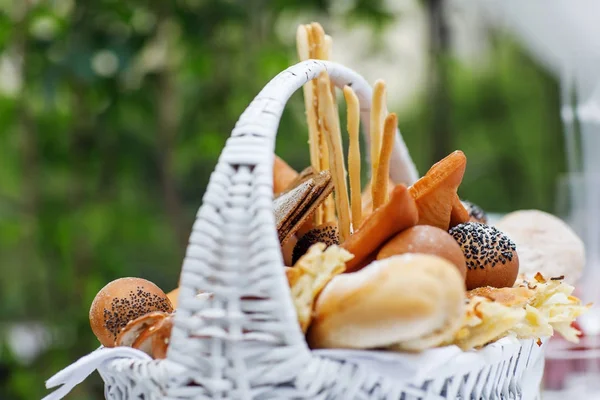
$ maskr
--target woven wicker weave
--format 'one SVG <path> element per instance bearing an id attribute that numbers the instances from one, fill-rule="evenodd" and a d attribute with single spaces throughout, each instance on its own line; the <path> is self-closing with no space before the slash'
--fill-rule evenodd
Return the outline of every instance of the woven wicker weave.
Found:
<path id="1" fill-rule="evenodd" d="M 361 117 L 368 130 L 371 88 L 358 74 L 336 63 L 310 60 L 296 65 L 280 73 L 263 89 L 241 116 L 225 146 L 208 186 L 192 232 L 182 269 L 179 304 L 166 360 L 133 359 L 128 357 L 109 358 L 97 366 L 106 384 L 106 399 L 389 399 L 534 399 L 537 395 L 536 385 L 541 379 L 543 351 L 532 341 L 501 340 L 478 352 L 461 353 L 442 369 L 409 382 L 393 375 L 390 368 L 381 370 L 372 366 L 381 356 L 393 364 L 405 356 L 391 353 L 359 352 L 366 357 L 372 357 L 371 365 L 346 356 L 309 351 L 298 324 L 284 271 L 272 207 L 272 173 L 276 131 L 286 102 L 294 92 L 326 70 L 336 86 L 352 85 L 361 103 Z M 417 180 L 417 174 L 399 133 L 393 155 L 392 181 L 409 184 Z M 49 386 L 70 382 L 71 387 L 83 378 L 70 371 L 51 381 Z M 208 291 L 214 294 L 210 300 L 198 300 L 195 295 L 200 291 Z M 74 365 L 74 370 L 85 368 Z"/>

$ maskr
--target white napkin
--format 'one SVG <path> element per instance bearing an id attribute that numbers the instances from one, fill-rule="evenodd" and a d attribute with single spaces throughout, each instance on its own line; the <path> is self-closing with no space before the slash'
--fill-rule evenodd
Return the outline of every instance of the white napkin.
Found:
<path id="1" fill-rule="evenodd" d="M 77 361 L 59 372 L 46 381 L 46 388 L 52 388 L 63 385 L 41 400 L 59 400 L 66 396 L 75 386 L 79 384 L 106 362 L 121 358 L 126 358 L 138 360 L 151 360 L 151 357 L 139 350 L 127 347 L 117 347 L 113 348 L 101 348 L 81 358 Z"/>

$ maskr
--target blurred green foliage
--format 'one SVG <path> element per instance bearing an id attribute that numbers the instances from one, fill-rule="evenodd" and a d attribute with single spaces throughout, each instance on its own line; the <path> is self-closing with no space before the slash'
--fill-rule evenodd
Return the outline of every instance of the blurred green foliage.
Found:
<path id="1" fill-rule="evenodd" d="M 187 237 L 206 184 L 221 149 L 239 114 L 270 78 L 295 61 L 293 38 L 281 40 L 274 30 L 282 14 L 328 15 L 329 0 L 226 1 L 206 0 L 148 1 L 85 0 L 21 1 L 4 0 L 0 2 L 0 43 L 3 73 L 13 71 L 13 90 L 4 90 L 0 96 L 0 302 L 0 399 L 9 400 L 42 398 L 44 379 L 99 345 L 89 329 L 87 313 L 95 293 L 110 280 L 124 276 L 140 276 L 152 280 L 167 291 L 176 286 Z M 452 145 L 465 151 L 470 163 L 460 194 L 491 210 L 502 211 L 525 207 L 551 208 L 556 175 L 564 168 L 556 84 L 509 40 L 501 37 L 493 54 L 492 68 L 475 72 L 449 59 L 448 64 Z M 400 117 L 401 129 L 421 172 L 432 164 L 431 111 L 436 105 L 421 97 Z M 296 168 L 307 165 L 307 139 L 301 93 L 294 95 L 281 122 L 277 152 Z M 12 326 L 42 323 L 50 330 L 39 338 L 49 346 L 25 363 L 8 344 Z M 355 1 L 345 16 L 348 24 L 370 23 L 377 32 L 395 17 L 377 1 Z M 100 399 L 103 388 L 97 375 L 75 389 L 69 399 Z"/>

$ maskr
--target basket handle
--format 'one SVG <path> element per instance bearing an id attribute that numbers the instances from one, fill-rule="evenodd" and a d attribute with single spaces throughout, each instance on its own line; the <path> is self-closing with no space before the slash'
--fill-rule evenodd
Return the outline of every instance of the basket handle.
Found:
<path id="1" fill-rule="evenodd" d="M 292 380 L 294 376 L 310 359 L 310 354 L 297 320 L 284 270 L 272 206 L 273 197 L 272 184 L 275 138 L 284 106 L 294 92 L 326 70 L 336 87 L 351 86 L 359 98 L 364 132 L 368 132 L 372 90 L 369 84 L 357 73 L 339 64 L 325 61 L 308 60 L 286 69 L 268 83 L 239 118 L 212 174 L 192 231 L 181 273 L 179 302 L 167 358 L 188 367 L 191 379 L 208 393 L 222 393 L 235 388 L 242 390 L 258 386 L 278 384 Z M 417 173 L 398 130 L 392 160 L 396 165 L 393 181 L 411 184 L 417 179 Z M 197 292 L 212 292 L 212 298 L 203 300 L 196 297 Z"/>

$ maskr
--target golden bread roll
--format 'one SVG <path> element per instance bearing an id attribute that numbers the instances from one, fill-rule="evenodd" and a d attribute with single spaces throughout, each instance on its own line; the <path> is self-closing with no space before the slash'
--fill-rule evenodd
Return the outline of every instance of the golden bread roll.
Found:
<path id="1" fill-rule="evenodd" d="M 121 278 L 111 282 L 99 291 L 92 303 L 89 314 L 90 323 L 92 330 L 102 345 L 108 347 L 114 347 L 117 336 L 124 327 L 132 320 L 155 311 L 168 312 L 173 311 L 173 307 L 167 295 L 155 284 L 142 278 Z"/>
<path id="2" fill-rule="evenodd" d="M 520 273 L 531 279 L 539 272 L 545 276 L 552 278 L 564 276 L 566 282 L 575 285 L 580 278 L 585 264 L 585 250 L 583 242 L 567 224 L 560 219 L 550 214 L 536 210 L 522 210 L 510 213 L 503 217 L 496 225 L 501 230 L 511 237 L 517 246 L 520 262 Z"/>
<path id="3" fill-rule="evenodd" d="M 514 242 L 502 232 L 492 226 L 474 222 L 468 222 L 452 228 L 449 232 L 459 244 L 463 252 L 467 265 L 466 284 L 468 291 L 479 287 L 488 286 L 499 288 L 504 287 L 513 287 L 519 272 L 519 258 Z"/>
<path id="4" fill-rule="evenodd" d="M 454 264 L 463 278 L 464 279 L 466 275 L 466 266 L 464 254 L 457 242 L 449 233 L 436 227 L 425 225 L 419 225 L 407 229 L 397 235 L 386 243 L 378 252 L 377 259 L 379 260 L 393 256 L 408 253 L 415 253 L 430 254 L 442 257 Z"/>
<path id="5" fill-rule="evenodd" d="M 308 333 L 308 342 L 314 348 L 350 348 L 363 349 L 396 346 L 426 338 L 444 330 L 449 330 L 446 336 L 452 336 L 460 326 L 466 298 L 464 282 L 461 276 L 453 264 L 440 257 L 422 254 L 407 254 L 376 261 L 357 272 L 335 276 L 324 288 L 315 303 L 313 322 Z"/>

